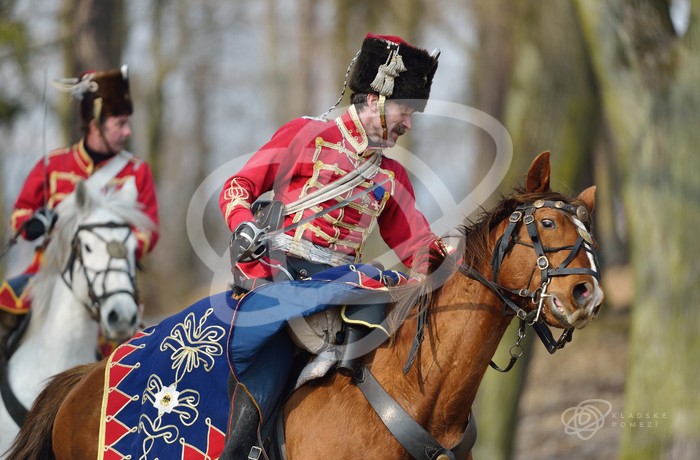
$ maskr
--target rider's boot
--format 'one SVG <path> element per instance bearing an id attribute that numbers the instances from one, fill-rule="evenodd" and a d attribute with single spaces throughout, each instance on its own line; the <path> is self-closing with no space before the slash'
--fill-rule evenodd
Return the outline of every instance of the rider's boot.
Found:
<path id="1" fill-rule="evenodd" d="M 342 375 L 349 376 L 353 376 L 361 357 L 369 352 L 381 343 L 376 343 L 371 346 L 359 342 L 373 329 L 380 329 L 388 338 L 389 334 L 381 325 L 386 316 L 386 304 L 380 303 L 381 304 L 359 305 L 346 306 L 343 310 L 342 315 L 346 327 L 344 345 L 341 358 L 337 366 L 338 372 Z"/>
<path id="2" fill-rule="evenodd" d="M 229 381 L 229 392 L 231 396 L 231 408 L 225 447 L 220 457 L 221 460 L 255 460 L 262 459 L 262 448 L 259 444 L 258 432 L 261 420 L 258 408 L 245 386 L 234 381 L 232 376 Z"/>

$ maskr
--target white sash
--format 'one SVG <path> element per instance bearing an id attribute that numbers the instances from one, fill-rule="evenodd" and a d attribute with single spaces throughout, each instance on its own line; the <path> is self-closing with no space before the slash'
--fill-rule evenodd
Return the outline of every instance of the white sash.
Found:
<path id="1" fill-rule="evenodd" d="M 85 182 L 91 187 L 96 190 L 103 190 L 109 182 L 111 180 L 125 168 L 134 155 L 126 150 L 122 150 L 91 175 Z"/>

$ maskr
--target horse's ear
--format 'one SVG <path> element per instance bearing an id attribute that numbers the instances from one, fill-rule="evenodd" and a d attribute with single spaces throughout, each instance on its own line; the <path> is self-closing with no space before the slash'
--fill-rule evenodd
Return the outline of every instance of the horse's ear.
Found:
<path id="1" fill-rule="evenodd" d="M 76 203 L 78 209 L 83 210 L 88 208 L 90 199 L 88 188 L 87 184 L 82 180 L 81 180 L 76 183 L 75 191 Z"/>
<path id="2" fill-rule="evenodd" d="M 127 200 L 131 201 L 136 202 L 138 198 L 138 191 L 136 186 L 134 177 L 130 177 L 125 180 L 123 184 L 119 190 L 119 193 L 123 195 Z"/>
<path id="3" fill-rule="evenodd" d="M 591 214 L 594 211 L 595 205 L 595 198 L 596 186 L 591 186 L 582 191 L 579 195 L 578 198 L 586 207 Z"/>
<path id="4" fill-rule="evenodd" d="M 550 151 L 544 151 L 538 155 L 531 165 L 528 172 L 526 182 L 526 191 L 533 193 L 542 193 L 551 191 L 550 188 Z"/>

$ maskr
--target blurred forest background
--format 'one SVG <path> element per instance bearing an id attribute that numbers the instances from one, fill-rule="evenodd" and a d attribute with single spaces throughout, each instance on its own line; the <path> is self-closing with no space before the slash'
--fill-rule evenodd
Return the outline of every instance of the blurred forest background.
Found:
<path id="1" fill-rule="evenodd" d="M 0 0 L 0 142 L 2 241 L 9 241 L 8 216 L 25 176 L 46 151 L 77 140 L 76 105 L 46 82 L 89 69 L 107 69 L 128 63 L 135 106 L 131 150 L 150 161 L 156 174 L 161 218 L 161 239 L 140 279 L 148 317 L 154 319 L 186 307 L 195 299 L 226 288 L 228 231 L 217 208 L 219 187 L 283 122 L 300 115 L 320 115 L 338 99 L 346 69 L 368 31 L 402 36 L 418 46 L 443 50 L 432 93 L 433 99 L 468 106 L 500 121 L 512 142 L 513 154 L 507 174 L 484 203 L 468 203 L 450 216 L 460 222 L 480 204 L 486 207 L 520 181 L 531 161 L 541 150 L 552 150 L 554 189 L 574 193 L 593 183 L 598 186 L 595 219 L 607 297 L 601 316 L 552 357 L 538 343 L 528 342 L 525 357 L 510 374 L 487 371 L 475 410 L 479 431 L 475 459 L 700 459 L 700 333 L 700 238 L 700 85 L 700 0 L 237 0 L 112 0 Z M 447 189 L 453 202 L 462 204 L 498 159 L 493 137 L 480 126 L 445 116 L 430 116 L 430 103 L 425 117 L 416 116 L 414 129 L 398 152 L 415 174 L 419 205 L 433 223 L 441 222 L 444 198 L 435 191 Z M 592 400 L 608 402 L 612 409 L 605 417 L 564 419 L 567 409 Z M 31 248 L 20 244 L 1 262 L 4 276 L 20 271 Z M 516 333 L 508 331 L 495 360 L 503 364 Z M 366 258 L 382 257 L 387 248 L 374 241 Z M 585 430 L 566 434 L 565 422 Z"/>

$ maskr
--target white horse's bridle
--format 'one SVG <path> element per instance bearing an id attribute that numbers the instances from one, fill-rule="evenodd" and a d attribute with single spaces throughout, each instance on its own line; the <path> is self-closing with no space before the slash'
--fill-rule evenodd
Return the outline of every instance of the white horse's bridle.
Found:
<path id="1" fill-rule="evenodd" d="M 111 296 L 119 294 L 128 294 L 138 306 L 138 293 L 135 275 L 135 267 L 131 266 L 127 254 L 126 241 L 132 233 L 131 226 L 127 224 L 109 222 L 103 223 L 82 225 L 78 227 L 71 244 L 71 254 L 62 273 L 62 278 L 69 288 L 73 291 L 73 274 L 76 262 L 79 262 L 88 288 L 90 303 L 82 302 L 92 319 L 99 322 L 101 305 Z M 104 270 L 92 270 L 85 266 L 79 238 L 80 233 L 85 231 L 90 232 L 106 244 L 107 250 L 110 257 Z M 120 289 L 109 291 L 106 286 L 107 273 L 116 272 L 126 274 L 131 283 L 131 289 Z M 107 241 L 94 230 L 99 228 L 124 228 L 128 230 L 123 241 L 113 240 Z M 95 282 L 100 275 L 104 275 L 102 279 L 102 292 L 98 294 L 95 290 Z M 114 267 L 112 261 L 122 259 L 127 263 L 126 268 Z"/>

